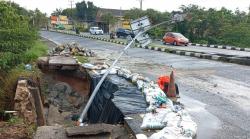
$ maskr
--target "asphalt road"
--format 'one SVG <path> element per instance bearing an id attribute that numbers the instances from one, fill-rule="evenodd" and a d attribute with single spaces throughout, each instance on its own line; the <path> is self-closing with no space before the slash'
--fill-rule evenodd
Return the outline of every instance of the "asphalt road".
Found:
<path id="1" fill-rule="evenodd" d="M 176 70 L 176 79 L 180 89 L 181 97 L 181 101 L 197 123 L 198 125 L 198 132 L 197 139 L 212 139 L 210 138 L 218 139 L 222 138 L 231 139 L 246 139 L 250 138 L 250 67 L 234 64 L 220 62 L 196 58 L 192 57 L 182 56 L 137 48 L 130 48 L 118 63 L 118 66 L 125 67 L 134 72 L 140 73 L 146 76 L 156 80 L 160 75 L 169 74 L 170 70 L 169 66 L 173 66 Z M 94 50 L 98 54 L 100 58 L 104 59 L 108 62 L 111 63 L 122 49 L 122 46 L 105 42 L 82 38 L 75 36 L 68 35 L 52 32 L 46 32 L 42 31 L 40 35 L 59 43 L 70 42 L 74 41 L 79 43 L 84 47 Z"/>
<path id="2" fill-rule="evenodd" d="M 208 47 L 190 46 L 192 45 L 184 46 L 172 46 L 174 45 L 168 44 L 164 45 L 161 41 L 154 41 L 152 45 L 157 45 L 164 46 L 168 48 L 172 48 L 174 49 L 190 51 L 199 52 L 204 52 L 214 54 L 222 54 L 235 56 L 246 57 L 250 57 L 250 52 L 234 50 L 221 49 Z M 124 38 L 117 38 L 116 40 L 127 42 L 128 41 Z M 109 35 L 98 35 L 103 38 L 109 38 Z M 85 33 L 80 33 L 86 35 L 91 35 L 91 34 L 84 32 Z M 92 36 L 97 36 L 96 34 Z"/>

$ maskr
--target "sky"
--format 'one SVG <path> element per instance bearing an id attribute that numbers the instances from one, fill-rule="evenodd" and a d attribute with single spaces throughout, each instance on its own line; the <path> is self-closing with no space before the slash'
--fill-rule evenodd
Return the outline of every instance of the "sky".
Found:
<path id="1" fill-rule="evenodd" d="M 250 5 L 250 0 L 143 0 L 143 9 L 145 9 L 152 8 L 162 12 L 166 11 L 170 12 L 174 10 L 177 11 L 180 6 L 183 5 L 188 6 L 189 4 L 193 4 L 198 5 L 202 7 L 209 8 L 213 8 L 220 9 L 221 7 L 225 7 L 233 11 L 237 8 L 238 8 L 242 11 L 244 11 L 248 12 L 248 8 Z M 10 0 L 17 3 L 21 6 L 27 9 L 33 10 L 36 8 L 49 15 L 57 8 L 70 8 L 70 1 L 73 1 L 73 6 L 74 8 L 76 2 L 80 2 L 82 0 Z M 89 0 L 87 1 L 92 1 L 95 5 L 102 8 L 123 9 L 125 10 L 130 9 L 134 7 L 139 8 L 139 0 Z"/>

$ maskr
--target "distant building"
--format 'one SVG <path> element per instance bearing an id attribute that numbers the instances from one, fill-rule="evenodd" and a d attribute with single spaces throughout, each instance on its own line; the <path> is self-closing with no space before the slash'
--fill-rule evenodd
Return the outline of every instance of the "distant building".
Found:
<path id="1" fill-rule="evenodd" d="M 69 21 L 67 17 L 68 16 L 64 16 L 61 15 L 57 16 L 50 16 L 50 22 L 52 26 L 59 25 L 57 24 L 68 25 L 69 23 Z"/>
<path id="2" fill-rule="evenodd" d="M 129 21 L 125 20 L 124 17 L 126 11 L 127 13 L 127 10 L 115 9 L 111 9 L 101 8 L 97 11 L 96 20 L 96 24 L 104 30 L 104 32 L 109 32 L 114 31 L 118 28 L 123 28 L 130 29 L 130 26 Z M 117 22 L 113 25 L 108 25 L 103 21 L 102 20 L 101 16 L 108 13 L 111 13 L 116 19 L 117 17 Z"/>
<path id="3" fill-rule="evenodd" d="M 58 19 L 59 17 L 59 23 L 61 24 L 68 25 L 69 24 L 68 21 L 68 17 L 66 16 L 59 15 Z"/>

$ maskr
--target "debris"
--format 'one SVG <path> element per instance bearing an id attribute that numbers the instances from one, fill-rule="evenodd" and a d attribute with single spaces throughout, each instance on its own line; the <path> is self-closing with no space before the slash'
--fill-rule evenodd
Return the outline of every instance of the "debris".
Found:
<path id="1" fill-rule="evenodd" d="M 26 64 L 25 67 L 25 69 L 31 71 L 32 69 L 32 65 L 30 64 Z"/>
<path id="2" fill-rule="evenodd" d="M 91 57 L 95 56 L 95 53 L 89 49 L 81 47 L 78 43 L 74 42 L 70 43 L 66 43 L 61 45 L 59 45 L 50 52 L 50 55 L 61 55 L 68 56 L 73 55 L 84 56 Z"/>

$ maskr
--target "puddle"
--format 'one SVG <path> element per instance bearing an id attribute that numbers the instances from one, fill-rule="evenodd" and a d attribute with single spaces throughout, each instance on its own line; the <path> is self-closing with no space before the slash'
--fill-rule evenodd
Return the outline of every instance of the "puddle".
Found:
<path id="1" fill-rule="evenodd" d="M 206 104 L 203 103 L 199 101 L 193 99 L 182 94 L 181 97 L 181 102 L 184 104 L 186 109 L 194 119 L 195 123 L 196 121 L 199 126 L 198 127 L 197 134 L 197 138 L 208 139 L 213 138 L 213 134 L 214 136 L 219 128 L 220 130 L 221 123 L 219 119 L 215 116 L 206 110 Z"/>

